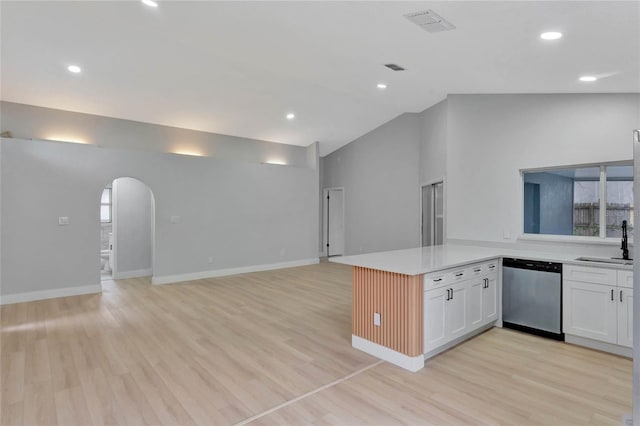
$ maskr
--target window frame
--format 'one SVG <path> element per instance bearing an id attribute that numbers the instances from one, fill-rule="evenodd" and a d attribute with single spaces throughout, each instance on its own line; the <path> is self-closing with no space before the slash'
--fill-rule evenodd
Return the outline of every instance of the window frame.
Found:
<path id="1" fill-rule="evenodd" d="M 113 193 L 112 188 L 104 188 L 102 193 L 101 194 L 100 207 L 101 211 L 103 206 L 108 206 L 109 210 L 109 219 L 105 221 L 102 220 L 102 217 L 100 217 L 100 223 L 103 224 L 108 224 L 112 223 L 113 217 L 112 211 L 113 199 Z M 104 194 L 104 190 L 109 192 L 109 203 L 103 203 L 102 200 L 102 195 Z"/>
<path id="2" fill-rule="evenodd" d="M 622 160 L 618 161 L 557 166 L 549 167 L 520 169 L 520 210 L 519 217 L 520 225 L 519 227 L 520 231 L 519 240 L 528 240 L 558 242 L 576 242 L 598 244 L 615 245 L 620 244 L 620 238 L 614 237 L 606 237 L 606 231 L 607 197 L 606 188 L 607 184 L 606 175 L 606 168 L 614 166 L 634 166 L 633 160 Z M 599 179 L 600 202 L 599 222 L 605 225 L 600 227 L 598 236 L 562 235 L 546 234 L 539 234 L 525 233 L 524 211 L 525 197 L 524 191 L 525 183 L 525 173 L 536 173 L 567 169 L 590 168 L 596 167 L 600 168 Z M 629 232 L 629 243 L 633 244 L 633 232 Z"/>

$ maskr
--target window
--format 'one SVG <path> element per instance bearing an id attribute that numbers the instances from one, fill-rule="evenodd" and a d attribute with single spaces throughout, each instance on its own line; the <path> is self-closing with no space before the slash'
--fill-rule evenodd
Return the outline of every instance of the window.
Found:
<path id="1" fill-rule="evenodd" d="M 104 188 L 101 198 L 100 217 L 101 223 L 111 223 L 112 219 L 111 220 L 112 214 L 112 192 L 111 188 Z"/>
<path id="2" fill-rule="evenodd" d="M 523 171 L 524 199 L 524 234 L 564 235 L 607 238 L 620 238 L 622 222 L 626 220 L 630 235 L 633 228 L 633 166 L 629 164 L 617 164 L 583 167 L 573 167 L 535 171 Z"/>

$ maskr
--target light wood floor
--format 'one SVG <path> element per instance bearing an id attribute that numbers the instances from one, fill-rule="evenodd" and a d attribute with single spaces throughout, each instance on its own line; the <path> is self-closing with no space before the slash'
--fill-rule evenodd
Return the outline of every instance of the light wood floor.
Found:
<path id="1" fill-rule="evenodd" d="M 2 333 L 1 360 L 2 389 L 0 423 L 6 425 L 168 424 L 172 425 L 295 424 L 516 424 L 621 424 L 622 415 L 631 411 L 631 360 L 506 330 L 494 329 L 427 362 L 419 373 L 410 373 L 351 348 L 351 275 L 348 266 L 325 264 L 163 286 L 150 286 L 148 278 L 103 282 L 104 293 L 4 306 L 0 309 Z"/>

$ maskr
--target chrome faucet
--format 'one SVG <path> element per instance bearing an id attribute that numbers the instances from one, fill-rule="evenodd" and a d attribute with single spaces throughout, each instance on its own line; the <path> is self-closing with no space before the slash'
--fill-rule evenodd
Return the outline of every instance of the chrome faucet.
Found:
<path id="1" fill-rule="evenodd" d="M 622 241 L 621 248 L 623 253 L 622 254 L 622 259 L 629 260 L 628 240 L 627 229 L 627 221 L 623 219 L 622 224 Z"/>

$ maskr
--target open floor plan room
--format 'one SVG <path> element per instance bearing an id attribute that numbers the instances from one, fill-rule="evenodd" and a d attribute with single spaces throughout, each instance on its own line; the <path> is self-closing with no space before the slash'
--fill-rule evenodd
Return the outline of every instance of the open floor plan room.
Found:
<path id="1" fill-rule="evenodd" d="M 415 374 L 351 348 L 351 267 L 323 262 L 317 265 L 193 281 L 176 285 L 152 286 L 147 278 L 105 281 L 103 293 L 2 306 L 2 425 L 177 424 L 221 425 L 360 424 L 492 424 L 621 425 L 621 414 L 631 410 L 631 360 L 625 358 L 497 327 L 427 361 L 424 368 Z"/>

